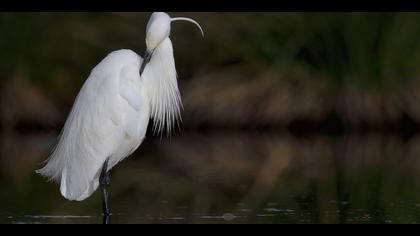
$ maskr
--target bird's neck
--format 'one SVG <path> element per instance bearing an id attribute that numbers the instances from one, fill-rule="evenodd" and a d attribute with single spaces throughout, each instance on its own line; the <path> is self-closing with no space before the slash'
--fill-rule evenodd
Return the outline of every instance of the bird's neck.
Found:
<path id="1" fill-rule="evenodd" d="M 169 136 L 174 128 L 174 124 L 178 124 L 181 119 L 180 112 L 182 104 L 177 81 L 177 75 L 173 53 L 172 43 L 169 38 L 162 42 L 160 46 L 156 48 L 151 59 L 146 68 L 142 77 L 145 86 L 150 100 L 151 117 L 154 121 L 153 131 L 162 134 L 166 131 Z"/>

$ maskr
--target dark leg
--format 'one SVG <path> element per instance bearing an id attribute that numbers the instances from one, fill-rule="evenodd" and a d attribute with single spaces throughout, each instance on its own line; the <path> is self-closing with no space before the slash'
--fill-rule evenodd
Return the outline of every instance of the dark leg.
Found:
<path id="1" fill-rule="evenodd" d="M 104 164 L 101 172 L 100 179 L 100 185 L 102 196 L 102 202 L 104 218 L 103 221 L 104 224 L 109 224 L 110 212 L 109 197 L 107 189 L 110 183 L 110 179 L 108 169 L 108 159 Z"/>

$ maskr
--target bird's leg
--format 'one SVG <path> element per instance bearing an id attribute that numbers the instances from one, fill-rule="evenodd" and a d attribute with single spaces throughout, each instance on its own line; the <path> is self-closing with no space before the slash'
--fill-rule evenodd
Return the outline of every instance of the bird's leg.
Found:
<path id="1" fill-rule="evenodd" d="M 110 211 L 109 198 L 107 187 L 108 187 L 110 183 L 110 179 L 108 169 L 108 161 L 107 159 L 103 166 L 99 180 L 101 189 L 102 197 L 102 202 L 104 217 L 104 221 L 103 219 L 104 224 L 109 224 Z"/>

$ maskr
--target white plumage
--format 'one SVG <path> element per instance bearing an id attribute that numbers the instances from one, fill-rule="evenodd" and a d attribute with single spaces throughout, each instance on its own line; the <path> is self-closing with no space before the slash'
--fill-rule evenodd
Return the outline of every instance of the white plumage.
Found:
<path id="1" fill-rule="evenodd" d="M 77 98 L 60 137 L 59 141 L 46 166 L 37 172 L 53 181 L 61 183 L 61 192 L 64 197 L 70 200 L 81 201 L 91 196 L 98 187 L 102 167 L 108 158 L 108 171 L 121 161 L 133 153 L 141 144 L 144 140 L 150 118 L 154 119 L 154 130 L 158 133 L 162 133 L 166 130 L 169 134 L 173 129 L 173 125 L 180 120 L 181 98 L 179 93 L 172 44 L 169 38 L 171 18 L 167 14 L 159 12 L 153 14 L 147 28 L 147 43 L 148 49 L 153 55 L 140 76 L 143 59 L 134 52 L 129 50 L 122 50 L 111 53 L 100 64 L 95 67 L 83 86 Z"/>
<path id="2" fill-rule="evenodd" d="M 99 185 L 99 178 L 102 166 L 109 157 L 109 169 L 138 148 L 145 136 L 150 116 L 150 105 L 144 83 L 140 78 L 139 71 L 142 60 L 137 54 L 128 50 L 122 50 L 112 53 L 106 58 L 94 69 L 81 90 L 63 130 L 59 142 L 48 163 L 39 173 L 48 177 L 52 180 L 61 182 L 61 192 L 63 196 L 70 200 L 82 201 L 91 195 Z"/>

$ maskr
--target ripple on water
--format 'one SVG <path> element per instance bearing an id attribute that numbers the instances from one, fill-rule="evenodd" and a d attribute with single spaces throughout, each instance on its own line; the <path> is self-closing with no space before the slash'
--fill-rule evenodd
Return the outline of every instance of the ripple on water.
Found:
<path id="1" fill-rule="evenodd" d="M 41 219 L 85 219 L 96 218 L 93 216 L 75 216 L 69 215 L 63 216 L 45 215 L 25 215 L 24 218 Z"/>
<path id="2" fill-rule="evenodd" d="M 225 214 L 224 214 L 220 216 L 202 216 L 198 217 L 201 219 L 214 220 L 221 220 L 230 221 L 234 220 L 238 218 L 240 218 L 240 216 L 237 216 L 231 213 L 227 213 Z"/>

